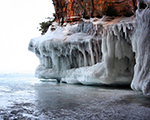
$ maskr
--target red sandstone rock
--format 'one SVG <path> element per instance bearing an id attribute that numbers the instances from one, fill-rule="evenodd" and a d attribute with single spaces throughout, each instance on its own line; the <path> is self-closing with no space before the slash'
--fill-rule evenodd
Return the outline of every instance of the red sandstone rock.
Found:
<path id="1" fill-rule="evenodd" d="M 78 21 L 81 17 L 84 18 L 98 17 L 102 17 L 103 15 L 114 16 L 130 16 L 134 14 L 134 12 L 136 4 L 136 0 L 53 0 L 53 2 L 55 9 L 55 16 L 57 21 L 66 22 Z"/>

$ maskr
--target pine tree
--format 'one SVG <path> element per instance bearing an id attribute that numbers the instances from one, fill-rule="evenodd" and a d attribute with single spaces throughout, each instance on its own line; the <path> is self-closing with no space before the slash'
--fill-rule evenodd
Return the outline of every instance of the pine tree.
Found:
<path id="1" fill-rule="evenodd" d="M 55 20 L 51 17 L 49 17 L 45 18 L 49 20 L 45 22 L 46 21 L 39 23 L 40 26 L 39 31 L 41 31 L 41 35 L 44 35 L 47 31 L 49 27 L 54 21 Z"/>

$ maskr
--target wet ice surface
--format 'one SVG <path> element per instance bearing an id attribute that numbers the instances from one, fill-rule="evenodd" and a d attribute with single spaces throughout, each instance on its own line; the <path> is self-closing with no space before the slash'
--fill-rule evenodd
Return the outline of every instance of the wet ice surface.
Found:
<path id="1" fill-rule="evenodd" d="M 128 87 L 121 87 L 99 86 L 94 86 L 72 85 L 67 84 L 52 82 L 42 82 L 30 75 L 24 75 L 18 74 L 10 75 L 6 74 L 4 75 L 0 75 L 0 120 L 27 119 L 33 119 L 45 120 L 49 119 L 62 120 L 85 120 L 90 119 L 88 120 L 111 119 L 120 120 L 120 119 L 148 120 L 150 119 L 150 99 L 144 97 L 141 93 L 133 91 Z"/>

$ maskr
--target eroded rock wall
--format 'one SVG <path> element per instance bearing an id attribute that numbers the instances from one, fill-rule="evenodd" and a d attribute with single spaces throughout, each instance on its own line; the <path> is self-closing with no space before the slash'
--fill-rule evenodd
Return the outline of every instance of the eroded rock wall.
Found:
<path id="1" fill-rule="evenodd" d="M 66 22 L 70 22 L 78 20 L 81 18 L 101 17 L 104 15 L 111 16 L 129 16 L 133 15 L 136 8 L 136 0 L 53 0 L 53 2 L 55 9 L 55 14 L 56 20 L 62 22 L 60 23 Z"/>

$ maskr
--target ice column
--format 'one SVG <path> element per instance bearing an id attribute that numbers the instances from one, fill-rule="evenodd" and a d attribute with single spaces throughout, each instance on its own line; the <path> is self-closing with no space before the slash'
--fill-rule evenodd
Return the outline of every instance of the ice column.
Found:
<path id="1" fill-rule="evenodd" d="M 134 68 L 134 75 L 133 80 L 131 85 L 132 89 L 139 91 L 142 91 L 144 94 L 145 95 L 150 97 L 150 54 L 149 56 L 150 50 L 150 35 L 149 37 L 150 29 L 150 11 L 148 3 L 146 8 L 140 8 L 140 5 L 139 8 L 136 12 L 137 22 L 137 26 L 136 33 L 134 35 L 132 45 L 134 49 L 133 49 L 136 53 L 136 64 Z M 138 4 L 144 4 L 144 2 L 140 3 Z"/>

